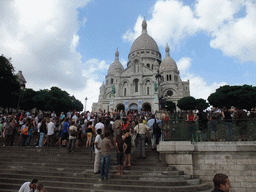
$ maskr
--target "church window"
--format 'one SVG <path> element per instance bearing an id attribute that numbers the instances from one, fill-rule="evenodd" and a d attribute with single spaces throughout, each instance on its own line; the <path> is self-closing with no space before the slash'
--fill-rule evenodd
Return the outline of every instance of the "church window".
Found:
<path id="1" fill-rule="evenodd" d="M 152 52 L 150 53 L 154 55 L 154 52 Z"/>
<path id="2" fill-rule="evenodd" d="M 169 81 L 171 81 L 171 75 L 169 75 Z"/>
<path id="3" fill-rule="evenodd" d="M 167 82 L 169 79 L 169 75 L 166 75 Z"/>
<path id="4" fill-rule="evenodd" d="M 138 81 L 140 80 L 136 79 L 134 81 L 134 92 L 138 92 Z"/>
<path id="5" fill-rule="evenodd" d="M 148 62 L 147 67 L 150 68 L 150 64 Z"/>
<path id="6" fill-rule="evenodd" d="M 124 88 L 124 96 L 126 96 L 126 88 Z"/>
<path id="7" fill-rule="evenodd" d="M 113 84 L 114 80 L 115 79 L 111 78 L 111 86 Z"/>
<path id="8" fill-rule="evenodd" d="M 147 95 L 149 95 L 149 87 L 147 87 Z"/>
<path id="9" fill-rule="evenodd" d="M 142 54 L 144 54 L 144 51 L 141 51 Z"/>
<path id="10" fill-rule="evenodd" d="M 153 66 L 152 64 L 152 68 L 153 70 Z"/>

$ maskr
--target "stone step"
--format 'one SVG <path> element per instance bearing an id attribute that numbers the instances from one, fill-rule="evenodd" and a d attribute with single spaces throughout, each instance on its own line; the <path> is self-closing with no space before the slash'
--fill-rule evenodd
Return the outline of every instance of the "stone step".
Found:
<path id="1" fill-rule="evenodd" d="M 48 191 L 60 192 L 72 191 L 76 192 L 89 191 L 107 192 L 114 191 L 133 191 L 166 192 L 170 191 L 175 192 L 196 192 L 209 189 L 209 183 L 201 183 L 200 179 L 195 179 L 190 175 L 184 175 L 184 171 L 178 171 L 170 167 L 165 163 L 159 163 L 159 155 L 156 151 L 152 151 L 149 145 L 146 148 L 146 159 L 137 159 L 136 148 L 132 149 L 131 161 L 132 165 L 130 168 L 124 168 L 124 175 L 120 176 L 114 174 L 117 173 L 116 156 L 116 149 L 111 150 L 111 161 L 109 173 L 109 179 L 105 180 L 100 180 L 100 174 L 93 174 L 94 156 L 90 148 L 81 147 L 76 149 L 73 154 L 67 152 L 67 148 L 61 147 L 49 147 L 36 148 L 35 146 L 23 147 L 14 146 L 12 147 L 0 147 L 1 152 L 0 157 L 0 191 L 7 192 L 17 191 L 24 182 L 29 181 L 36 178 L 45 185 Z"/>
<path id="2" fill-rule="evenodd" d="M 140 184 L 138 185 L 132 184 L 134 185 L 121 184 L 121 185 L 114 183 L 116 184 L 109 183 L 111 179 L 105 180 L 101 180 L 99 179 L 97 183 L 83 183 L 75 182 L 77 183 L 66 181 L 61 182 L 51 181 L 45 181 L 43 180 L 41 181 L 47 189 L 49 191 L 59 192 L 60 191 L 64 192 L 73 191 L 87 191 L 85 190 L 93 191 L 98 190 L 127 191 L 139 191 L 156 192 L 154 191 L 161 192 L 171 191 L 176 192 L 196 192 L 202 190 L 204 190 L 208 188 L 209 183 L 204 183 L 194 186 L 189 185 L 185 186 L 152 186 Z M 8 180 L 9 183 L 3 182 L 0 179 L 0 188 L 7 189 L 17 189 L 17 191 L 22 184 L 23 184 L 24 180 L 25 179 L 11 179 L 13 180 Z"/>

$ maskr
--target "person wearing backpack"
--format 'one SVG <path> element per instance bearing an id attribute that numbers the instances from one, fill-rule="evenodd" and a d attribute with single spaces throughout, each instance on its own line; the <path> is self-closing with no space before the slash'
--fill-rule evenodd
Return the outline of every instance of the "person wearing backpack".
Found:
<path id="1" fill-rule="evenodd" d="M 161 137 L 161 120 L 160 120 L 156 118 L 155 119 L 155 115 L 151 115 L 151 117 L 148 121 L 147 124 L 150 129 L 150 133 L 151 139 L 152 150 L 156 150 L 156 146 L 159 142 L 159 138 Z"/>

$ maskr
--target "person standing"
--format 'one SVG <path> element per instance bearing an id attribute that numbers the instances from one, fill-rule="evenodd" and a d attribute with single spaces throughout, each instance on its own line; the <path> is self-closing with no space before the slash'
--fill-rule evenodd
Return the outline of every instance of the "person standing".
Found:
<path id="1" fill-rule="evenodd" d="M 240 106 L 237 106 L 237 109 L 235 113 L 236 124 L 239 128 L 239 133 L 241 137 L 242 142 L 243 141 L 247 141 L 247 116 L 246 112 L 242 110 Z"/>
<path id="2" fill-rule="evenodd" d="M 151 115 L 151 119 L 148 120 L 147 124 L 150 129 L 151 140 L 152 150 L 156 150 L 156 144 L 160 143 L 159 142 L 159 138 L 156 138 L 160 136 L 155 133 L 154 132 L 154 126 L 157 126 L 153 124 L 157 124 L 160 128 L 161 124 L 161 120 L 160 120 L 156 118 L 155 119 L 155 115 Z M 157 141 L 158 139 L 158 143 Z"/>
<path id="3" fill-rule="evenodd" d="M 101 161 L 101 179 L 106 179 L 108 178 L 108 174 L 110 163 L 111 156 L 110 151 L 113 147 L 111 143 L 111 140 L 109 139 L 110 133 L 108 132 L 105 133 L 105 137 L 102 141 L 102 145 L 101 156 L 102 154 Z"/>
<path id="4" fill-rule="evenodd" d="M 221 113 L 223 117 L 223 119 L 225 123 L 227 130 L 226 129 L 227 137 L 227 141 L 231 141 L 233 140 L 232 135 L 232 126 L 231 128 L 232 124 L 232 119 L 231 115 L 226 106 L 225 107 L 224 105 L 223 110 Z"/>
<path id="5" fill-rule="evenodd" d="M 95 126 L 96 133 L 98 129 L 101 129 L 102 131 L 103 136 L 105 133 L 105 127 L 103 123 L 101 122 L 103 122 L 103 118 L 99 118 L 99 121 Z"/>
<path id="6" fill-rule="evenodd" d="M 48 147 L 53 146 L 54 139 L 54 135 L 55 125 L 53 122 L 53 120 L 54 119 L 50 118 L 50 121 L 47 125 L 47 145 Z"/>
<path id="7" fill-rule="evenodd" d="M 40 131 L 39 146 L 40 147 L 44 146 L 43 145 L 44 138 L 47 133 L 46 122 L 45 118 L 44 120 L 43 118 L 41 125 L 39 127 Z"/>
<path id="8" fill-rule="evenodd" d="M 100 164 L 101 152 L 102 145 L 102 141 L 101 137 L 102 129 L 98 129 L 97 132 L 97 134 L 95 140 L 95 156 L 94 169 L 94 173 L 96 174 L 100 173 L 99 168 Z"/>
<path id="9" fill-rule="evenodd" d="M 120 120 L 120 116 L 118 115 L 117 114 L 115 122 L 113 123 L 112 128 L 114 132 L 113 134 L 114 136 L 114 142 L 115 144 L 116 135 L 117 137 L 118 133 L 119 135 L 122 129 L 122 120 Z"/>
<path id="10" fill-rule="evenodd" d="M 143 124 L 143 120 L 141 119 L 139 119 L 139 123 L 134 129 L 134 130 L 137 134 L 138 139 L 139 137 L 138 152 L 138 156 L 136 157 L 141 158 L 145 159 L 145 143 L 146 133 L 151 129 L 145 124 Z"/>
<path id="11" fill-rule="evenodd" d="M 229 190 L 231 187 L 231 186 L 228 176 L 224 174 L 219 173 L 215 175 L 213 179 L 214 186 L 214 190 L 211 192 L 229 192 Z"/>
<path id="12" fill-rule="evenodd" d="M 126 142 L 125 144 L 122 138 L 122 132 L 121 130 L 120 134 L 117 135 L 115 144 L 117 152 L 117 157 L 118 173 L 115 174 L 118 175 L 123 175 L 123 168 L 124 152 L 126 151 L 127 147 Z"/>
<path id="13" fill-rule="evenodd" d="M 77 127 L 75 125 L 75 121 L 73 121 L 72 120 L 71 125 L 69 128 L 69 139 L 68 148 L 68 152 L 72 152 L 72 153 L 74 152 L 75 144 L 77 136 Z"/>

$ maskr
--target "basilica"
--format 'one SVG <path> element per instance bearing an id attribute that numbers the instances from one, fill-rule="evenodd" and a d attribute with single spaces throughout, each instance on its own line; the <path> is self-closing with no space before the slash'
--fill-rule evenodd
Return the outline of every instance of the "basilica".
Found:
<path id="1" fill-rule="evenodd" d="M 180 78 L 176 62 L 170 57 L 168 44 L 165 49 L 165 57 L 162 61 L 158 45 L 152 37 L 147 34 L 147 24 L 145 18 L 142 23 L 142 33 L 133 43 L 128 56 L 127 68 L 124 69 L 123 65 L 119 62 L 119 51 L 117 50 L 115 54 L 115 61 L 110 66 L 107 74 L 103 83 L 100 88 L 98 103 L 93 103 L 92 110 L 95 111 L 101 110 L 110 111 L 115 109 L 120 110 L 127 111 L 131 109 L 136 110 L 154 111 L 159 110 L 159 97 L 166 101 L 170 100 L 177 104 L 177 101 L 182 98 L 190 95 L 189 80 L 183 82 Z M 157 81 L 156 76 L 160 77 Z"/>

